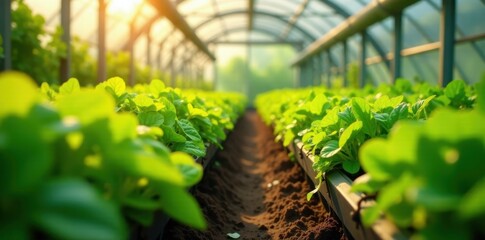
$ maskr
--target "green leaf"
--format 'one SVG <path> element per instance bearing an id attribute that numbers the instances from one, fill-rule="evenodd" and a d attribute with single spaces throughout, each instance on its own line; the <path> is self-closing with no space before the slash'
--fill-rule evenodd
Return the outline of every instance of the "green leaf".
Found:
<path id="1" fill-rule="evenodd" d="M 475 86 L 475 89 L 477 93 L 477 106 L 476 108 L 484 114 L 485 114 L 485 75 L 484 75 L 481 80 L 482 81 L 478 82 Z"/>
<path id="2" fill-rule="evenodd" d="M 400 103 L 399 105 L 394 108 L 391 112 L 389 116 L 390 125 L 392 125 L 399 120 L 403 119 L 407 119 L 409 114 L 409 109 L 408 104 L 404 103 Z"/>
<path id="3" fill-rule="evenodd" d="M 183 136 L 175 132 L 175 131 L 173 128 L 163 125 L 161 127 L 163 131 L 163 139 L 165 143 L 183 143 L 187 141 L 187 139 Z"/>
<path id="4" fill-rule="evenodd" d="M 182 188 L 171 185 L 165 184 L 160 186 L 165 194 L 161 195 L 160 200 L 163 210 L 170 216 L 176 220 L 188 226 L 203 230 L 207 228 L 204 218 L 203 214 L 196 200 Z"/>
<path id="5" fill-rule="evenodd" d="M 295 135 L 291 129 L 290 129 L 286 130 L 286 131 L 284 135 L 283 146 L 287 147 L 288 146 L 289 146 L 294 139 L 295 137 Z"/>
<path id="6" fill-rule="evenodd" d="M 373 107 L 376 112 L 380 112 L 389 109 L 387 108 L 392 108 L 392 103 L 387 95 L 383 95 L 375 101 L 373 105 Z"/>
<path id="7" fill-rule="evenodd" d="M 317 178 L 319 182 L 317 186 L 316 185 L 315 189 L 307 193 L 306 197 L 308 202 L 309 201 L 310 201 L 313 195 L 318 192 L 321 186 L 323 181 L 322 180 L 321 174 L 320 174 L 315 178 Z"/>
<path id="8" fill-rule="evenodd" d="M 122 114 L 118 114 L 114 115 L 110 118 L 109 125 L 112 135 L 112 140 L 116 143 L 120 142 L 127 139 L 133 139 L 135 138 L 137 134 L 136 130 L 137 126 L 137 122 L 136 117 L 131 114 L 127 113 L 120 113 Z"/>
<path id="9" fill-rule="evenodd" d="M 112 92 L 116 97 L 120 97 L 122 95 L 126 92 L 126 86 L 125 82 L 122 78 L 118 77 L 114 77 L 110 78 L 101 84 L 102 88 L 108 90 L 105 88 L 110 88 Z"/>
<path id="10" fill-rule="evenodd" d="M 339 142 L 335 140 L 330 140 L 324 145 L 321 151 L 320 156 L 323 158 L 329 158 L 333 156 L 338 153 L 341 149 L 340 147 L 339 149 Z"/>
<path id="11" fill-rule="evenodd" d="M 434 99 L 435 95 L 433 95 L 426 98 L 427 99 L 417 101 L 414 105 L 413 103 L 412 109 L 417 118 L 421 119 L 422 118 L 426 119 L 427 117 L 426 109 L 428 106 L 431 100 Z"/>
<path id="12" fill-rule="evenodd" d="M 433 186 L 425 186 L 420 188 L 417 192 L 415 200 L 417 204 L 425 206 L 429 210 L 439 212 L 451 211 L 456 208 L 460 201 L 461 196 L 449 190 L 443 189 L 434 188 Z"/>
<path id="13" fill-rule="evenodd" d="M 483 203 L 485 196 L 485 178 L 483 178 L 475 184 L 463 197 L 458 207 L 459 216 L 464 219 L 471 219 L 480 217 L 485 215 L 485 206 Z"/>
<path id="14" fill-rule="evenodd" d="M 205 147 L 202 142 L 186 141 L 187 142 L 179 143 L 175 143 L 173 146 L 173 150 L 177 151 L 181 151 L 195 156 L 202 157 L 206 155 L 206 151 Z"/>
<path id="15" fill-rule="evenodd" d="M 16 117 L 9 117 L 0 122 L 0 138 L 2 138 L 0 146 L 0 181 L 3 185 L 0 189 L 0 195 L 22 193 L 29 192 L 45 180 L 51 171 L 54 163 L 54 155 L 50 146 L 42 137 L 41 127 L 35 119 L 23 119 Z"/>
<path id="16" fill-rule="evenodd" d="M 197 117 L 207 117 L 208 115 L 208 114 L 205 110 L 198 108 L 194 108 L 192 104 L 188 104 L 187 107 L 188 105 L 189 118 Z"/>
<path id="17" fill-rule="evenodd" d="M 18 214 L 16 217 L 12 219 L 8 219 L 5 221 L 1 221 L 0 228 L 0 235 L 4 239 L 26 240 L 32 239 L 29 232 L 29 227 L 27 223 L 28 222 L 23 219 L 19 219 Z M 2 216 L 3 219 L 6 216 Z"/>
<path id="18" fill-rule="evenodd" d="M 362 122 L 361 121 L 357 121 L 353 123 L 346 128 L 340 137 L 339 142 L 339 148 L 343 148 L 347 142 L 353 140 L 358 133 L 359 133 L 363 126 Z"/>
<path id="19" fill-rule="evenodd" d="M 164 117 L 162 113 L 151 111 L 146 111 L 148 112 L 143 112 L 138 115 L 138 118 L 140 122 L 140 124 L 148 126 L 154 126 L 158 127 L 163 124 L 164 120 Z"/>
<path id="20" fill-rule="evenodd" d="M 315 98 L 310 102 L 310 112 L 313 114 L 321 116 L 325 109 L 329 107 L 328 101 L 326 96 L 323 94 L 317 94 Z"/>
<path id="21" fill-rule="evenodd" d="M 191 156 L 181 152 L 175 152 L 170 155 L 170 158 L 172 161 L 177 167 L 181 173 L 183 177 L 185 182 L 185 186 L 192 186 L 199 182 L 202 178 L 203 173 L 203 169 L 201 165 L 195 162 L 195 161 Z"/>
<path id="22" fill-rule="evenodd" d="M 377 125 L 372 113 L 371 112 L 370 105 L 362 98 L 353 98 L 352 101 L 352 111 L 355 116 L 358 120 L 362 121 L 362 131 L 370 136 L 375 136 L 377 128 Z"/>
<path id="23" fill-rule="evenodd" d="M 59 111 L 63 117 L 68 117 L 72 116 L 77 117 L 82 124 L 88 124 L 100 119 L 109 117 L 115 113 L 115 104 L 113 98 L 106 93 L 96 92 L 92 90 L 86 90 L 71 94 L 62 98 L 57 104 Z"/>
<path id="24" fill-rule="evenodd" d="M 314 132 L 310 132 L 311 134 L 315 134 L 313 137 L 312 139 L 312 143 L 315 145 L 319 145 L 325 138 L 326 136 L 326 132 L 320 132 L 316 133 L 316 134 Z"/>
<path id="25" fill-rule="evenodd" d="M 195 129 L 190 121 L 186 119 L 182 119 L 176 121 L 178 125 L 184 134 L 190 139 L 196 141 L 201 141 L 201 137 L 196 129 Z"/>
<path id="26" fill-rule="evenodd" d="M 184 185 L 183 177 L 174 165 L 164 160 L 163 157 L 147 151 L 140 151 L 137 146 L 130 143 L 123 142 L 122 144 L 118 144 L 113 148 L 117 150 L 106 150 L 105 157 L 104 159 L 110 168 L 117 168 L 117 171 L 121 171 L 136 177 L 146 177 L 150 180 L 162 182 L 166 182 L 177 185 Z"/>
<path id="27" fill-rule="evenodd" d="M 143 210 L 149 210 L 153 211 L 159 208 L 160 206 L 159 202 L 156 201 L 156 200 L 136 195 L 134 196 L 129 196 L 122 199 L 122 204 L 129 207 L 138 209 Z"/>
<path id="28" fill-rule="evenodd" d="M 373 179 L 378 180 L 385 180 L 390 178 L 396 174 L 392 165 L 393 163 L 388 161 L 390 160 L 388 150 L 388 146 L 387 142 L 383 139 L 371 139 L 362 145 L 359 154 L 359 158 L 361 162 L 363 168 Z"/>
<path id="29" fill-rule="evenodd" d="M 11 114 L 22 115 L 26 115 L 32 106 L 37 101 L 39 92 L 33 80 L 26 75 L 22 73 L 16 72 L 6 72 L 4 73 L 0 73 L 0 117 L 2 117 Z"/>
<path id="30" fill-rule="evenodd" d="M 360 165 L 358 161 L 356 160 L 345 160 L 344 162 L 343 160 L 342 166 L 345 171 L 351 174 L 355 174 L 355 173 L 359 172 L 360 168 Z"/>
<path id="31" fill-rule="evenodd" d="M 356 119 L 352 113 L 351 109 L 350 107 L 346 107 L 343 111 L 339 112 L 338 113 L 338 118 L 342 119 L 343 120 L 348 124 L 350 124 L 356 121 Z"/>
<path id="32" fill-rule="evenodd" d="M 339 114 L 338 116 L 339 111 L 339 107 L 337 106 L 332 109 L 333 110 L 328 111 L 324 118 L 322 120 L 321 125 L 322 127 L 326 127 L 334 125 L 338 123 L 339 119 Z"/>
<path id="33" fill-rule="evenodd" d="M 453 80 L 445 87 L 444 92 L 445 96 L 446 96 L 453 102 L 460 101 L 465 98 L 466 98 L 466 91 L 465 93 L 466 83 L 462 80 Z"/>
<path id="34" fill-rule="evenodd" d="M 132 219 L 146 227 L 148 227 L 153 223 L 154 215 L 154 211 L 150 210 L 143 210 L 130 208 L 126 208 L 123 212 L 127 217 Z"/>
<path id="35" fill-rule="evenodd" d="M 240 238 L 240 234 L 236 232 L 232 233 L 229 233 L 226 235 L 233 239 L 239 239 Z"/>
<path id="36" fill-rule="evenodd" d="M 375 222 L 378 220 L 381 215 L 381 210 L 378 205 L 374 205 L 367 208 L 362 209 L 361 214 L 362 223 L 366 226 L 370 226 Z"/>
<path id="37" fill-rule="evenodd" d="M 153 79 L 150 83 L 149 87 L 150 91 L 154 97 L 158 98 L 160 96 L 160 92 L 161 92 L 165 90 L 165 85 L 161 80 L 157 79 Z"/>
<path id="38" fill-rule="evenodd" d="M 33 216 L 33 220 L 37 226 L 57 238 L 68 239 L 78 239 L 81 237 L 87 239 L 123 239 L 127 237 L 126 228 L 123 219 L 119 211 L 114 204 L 108 202 L 98 195 L 92 187 L 82 180 L 74 179 L 60 179 L 45 183 L 43 187 L 39 189 L 38 195 L 35 199 L 34 205 L 36 206 Z"/>
<path id="39" fill-rule="evenodd" d="M 144 94 L 138 94 L 134 99 L 135 104 L 139 107 L 143 108 L 147 108 L 152 106 L 154 103 L 152 99 Z"/>
<path id="40" fill-rule="evenodd" d="M 69 80 L 62 84 L 60 88 L 59 89 L 59 93 L 62 95 L 67 95 L 80 91 L 80 86 L 78 80 L 75 78 L 70 78 Z"/>

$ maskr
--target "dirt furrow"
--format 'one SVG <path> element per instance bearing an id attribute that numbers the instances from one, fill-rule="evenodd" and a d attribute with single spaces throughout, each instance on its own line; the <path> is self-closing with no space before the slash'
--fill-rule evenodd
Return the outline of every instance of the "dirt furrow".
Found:
<path id="1" fill-rule="evenodd" d="M 311 201 L 306 201 L 306 193 L 312 190 L 302 169 L 288 158 L 288 154 L 280 144 L 274 142 L 274 137 L 270 128 L 265 126 L 255 111 L 248 111 L 240 120 L 224 144 L 224 150 L 218 152 L 213 160 L 213 164 L 195 190 L 194 194 L 201 206 L 208 222 L 208 229 L 204 231 L 197 231 L 172 221 L 166 227 L 164 239 L 229 239 L 227 233 L 238 233 L 241 239 L 346 239 L 338 222 L 326 212 L 318 197 L 314 197 Z"/>

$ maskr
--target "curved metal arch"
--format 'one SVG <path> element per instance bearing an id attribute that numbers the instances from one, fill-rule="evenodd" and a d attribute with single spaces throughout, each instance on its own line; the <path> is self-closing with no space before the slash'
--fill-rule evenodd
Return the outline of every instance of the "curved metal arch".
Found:
<path id="1" fill-rule="evenodd" d="M 218 40 L 221 36 L 227 35 L 238 32 L 247 31 L 247 26 L 238 26 L 226 30 L 218 32 L 207 39 L 206 43 L 211 43 Z M 255 26 L 252 27 L 254 28 L 250 31 L 258 32 L 273 37 L 278 40 L 283 40 L 279 37 L 279 33 L 271 31 L 268 29 L 262 28 Z"/>
<path id="2" fill-rule="evenodd" d="M 210 18 L 203 21 L 199 23 L 195 26 L 193 27 L 194 31 L 219 18 L 223 18 L 229 16 L 239 14 L 247 14 L 250 12 L 246 9 L 242 10 L 235 10 L 223 12 L 214 15 Z M 263 11 L 253 11 L 253 15 L 258 15 L 267 16 L 275 19 L 282 22 L 286 23 L 288 22 L 284 19 L 283 19 L 277 15 L 269 12 Z M 310 41 L 315 41 L 316 39 L 317 38 L 304 29 L 297 25 L 295 25 L 295 29 L 296 29 L 302 33 L 306 38 L 312 40 Z"/>
<path id="3" fill-rule="evenodd" d="M 225 31 L 221 31 L 214 35 L 210 37 L 206 43 L 209 43 L 215 41 L 220 37 L 234 32 L 247 31 L 247 27 L 245 26 L 239 26 L 234 28 L 228 29 Z M 267 29 L 262 28 L 260 29 L 256 28 L 256 26 L 254 26 L 253 31 L 256 31 L 264 33 L 270 35 L 274 36 L 277 40 L 282 40 L 279 33 L 275 32 L 272 32 Z M 334 55 L 334 53 L 330 53 L 330 61 L 334 63 L 337 63 L 336 58 Z M 296 49 L 300 46 L 292 46 Z"/>
<path id="4" fill-rule="evenodd" d="M 319 2 L 320 2 L 335 10 L 337 14 L 338 14 L 345 18 L 349 18 L 352 14 L 348 13 L 347 11 L 337 4 L 333 2 L 326 0 L 319 0 Z M 386 56 L 387 56 L 386 52 L 382 49 L 375 38 L 368 32 L 367 33 L 367 39 L 371 44 L 382 59 L 387 59 Z M 390 62 L 388 61 L 384 61 L 386 67 L 390 69 Z"/>

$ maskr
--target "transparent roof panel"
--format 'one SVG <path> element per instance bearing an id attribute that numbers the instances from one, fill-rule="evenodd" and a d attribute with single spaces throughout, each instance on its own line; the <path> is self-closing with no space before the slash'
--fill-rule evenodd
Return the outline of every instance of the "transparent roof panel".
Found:
<path id="1" fill-rule="evenodd" d="M 477 0 L 470 0 L 466 1 L 460 1 L 460 4 L 457 4 L 457 11 L 456 15 L 461 16 L 457 18 L 457 26 L 462 36 L 470 36 L 482 34 L 485 32 L 484 18 L 483 17 L 485 13 L 485 1 Z"/>
<path id="2" fill-rule="evenodd" d="M 280 41 L 284 39 L 288 41 L 303 41 L 305 47 L 320 38 L 351 15 L 361 11 L 367 4 L 377 2 L 376 0 L 254 0 L 253 28 L 249 31 L 249 0 L 170 0 L 193 29 L 205 21 L 204 26 L 196 29 L 197 36 L 203 41 L 210 41 L 216 39 L 220 41 Z M 147 49 L 151 49 L 150 59 L 158 59 L 159 45 L 163 45 L 161 53 L 161 65 L 165 65 L 172 54 L 172 49 L 178 45 L 175 57 L 183 57 L 183 52 L 192 52 L 193 56 L 203 56 L 193 44 L 186 40 L 180 30 L 175 30 L 171 22 L 164 18 L 158 18 L 158 11 L 146 0 L 105 0 L 109 2 L 107 10 L 107 47 L 109 51 L 117 51 L 125 49 L 129 41 L 130 23 L 136 14 L 135 32 L 140 32 L 135 45 L 137 57 L 144 63 L 147 59 Z M 479 67 L 464 65 L 468 56 L 481 66 L 485 65 L 485 49 L 483 37 L 485 30 L 485 5 L 483 0 L 463 0 L 456 3 L 456 38 L 458 44 L 455 51 L 456 59 L 455 77 L 472 80 L 483 73 L 479 71 L 471 72 Z M 440 12 L 442 0 L 422 0 L 405 9 L 403 13 L 403 48 L 409 48 L 439 41 L 440 35 Z M 90 0 L 71 0 L 71 30 L 73 35 L 90 44 L 95 51 L 98 39 L 98 1 Z M 368 28 L 369 40 L 367 51 L 368 58 L 375 57 L 373 61 L 377 62 L 378 50 L 385 55 L 392 50 L 393 40 L 393 18 L 389 18 Z M 437 77 L 436 65 L 438 50 L 417 56 L 409 56 L 403 62 L 406 69 L 410 69 L 406 77 L 419 75 L 433 82 Z M 41 14 L 46 20 L 47 31 L 52 32 L 60 23 L 60 0 L 41 1 L 37 0 L 24 0 L 36 13 Z M 358 59 L 360 44 L 359 34 L 348 39 L 350 59 Z M 382 78 L 389 73 L 385 63 L 380 62 L 375 64 L 371 73 Z M 341 59 L 341 44 L 337 44 L 330 50 L 334 59 Z M 150 30 L 151 44 L 147 46 L 147 32 L 143 29 Z M 415 60 L 424 61 L 421 65 L 414 64 Z M 463 42 L 463 39 L 475 39 L 471 42 Z M 430 66 L 432 70 L 422 70 Z M 177 62 L 184 61 L 176 58 Z"/>

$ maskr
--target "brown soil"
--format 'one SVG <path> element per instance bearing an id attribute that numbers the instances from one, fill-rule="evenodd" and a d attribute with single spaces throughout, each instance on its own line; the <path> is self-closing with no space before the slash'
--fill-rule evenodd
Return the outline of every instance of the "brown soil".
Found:
<path id="1" fill-rule="evenodd" d="M 306 176 L 300 166 L 290 160 L 286 151 L 279 143 L 275 143 L 271 129 L 265 125 L 255 111 L 248 111 L 237 124 L 234 131 L 228 138 L 224 145 L 224 150 L 218 152 L 213 160 L 213 167 L 206 172 L 204 178 L 195 190 L 194 194 L 201 206 L 208 222 L 208 229 L 204 231 L 197 231 L 172 221 L 166 226 L 164 239 L 230 239 L 227 234 L 236 232 L 240 234 L 240 239 L 346 239 L 339 222 L 332 217 L 324 208 L 318 197 L 314 196 L 311 201 L 306 201 L 306 194 L 314 188 L 306 180 Z"/>

